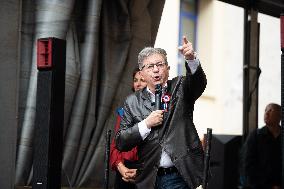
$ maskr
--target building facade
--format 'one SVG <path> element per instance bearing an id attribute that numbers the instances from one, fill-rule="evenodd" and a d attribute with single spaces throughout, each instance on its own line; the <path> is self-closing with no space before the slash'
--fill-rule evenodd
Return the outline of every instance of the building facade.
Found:
<path id="1" fill-rule="evenodd" d="M 208 83 L 207 87 L 202 97 L 196 102 L 194 118 L 200 137 L 206 132 L 206 128 L 213 128 L 213 133 L 218 134 L 242 134 L 243 86 L 243 72 L 244 26 L 244 9 L 225 3 L 215 0 L 187 0 L 173 1 L 167 0 L 164 9 L 156 41 L 155 46 L 165 48 L 168 53 L 168 60 L 171 67 L 170 73 L 170 77 L 184 74 L 183 60 L 178 53 L 177 46 L 179 45 L 183 34 L 191 41 L 192 41 L 197 52 L 202 65 L 207 75 Z M 281 103 L 281 70 L 280 57 L 281 53 L 280 46 L 280 19 L 258 13 L 258 20 L 260 27 L 260 35 L 259 64 L 262 71 L 259 78 L 259 110 L 258 114 L 259 126 L 264 125 L 263 116 L 265 106 L 270 102 Z"/>

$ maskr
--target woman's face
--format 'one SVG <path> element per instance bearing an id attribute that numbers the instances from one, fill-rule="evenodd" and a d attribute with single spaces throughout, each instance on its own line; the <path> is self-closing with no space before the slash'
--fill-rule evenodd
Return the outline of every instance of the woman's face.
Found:
<path id="1" fill-rule="evenodd" d="M 141 73 L 139 70 L 135 75 L 133 79 L 133 87 L 134 91 L 137 91 L 144 88 L 147 85 L 144 79 L 141 75 Z"/>

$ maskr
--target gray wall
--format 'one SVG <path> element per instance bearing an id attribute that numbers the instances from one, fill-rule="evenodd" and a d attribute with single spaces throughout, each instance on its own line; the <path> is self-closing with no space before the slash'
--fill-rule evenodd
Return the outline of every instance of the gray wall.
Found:
<path id="1" fill-rule="evenodd" d="M 19 43 L 19 27 L 20 21 L 21 0 L 4 0 L 0 2 L 0 150 L 0 172 L 1 170 L 0 179 L 0 189 L 10 189 L 14 188 L 15 162 L 16 152 L 17 118 L 17 93 L 18 89 L 19 53 L 18 47 Z"/>

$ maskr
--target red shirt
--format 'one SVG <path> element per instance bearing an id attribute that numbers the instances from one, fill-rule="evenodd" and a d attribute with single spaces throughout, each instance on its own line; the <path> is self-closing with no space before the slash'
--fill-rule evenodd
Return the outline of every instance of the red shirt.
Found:
<path id="1" fill-rule="evenodd" d="M 120 152 L 116 147 L 115 141 L 113 137 L 113 139 L 110 148 L 110 163 L 111 167 L 113 170 L 117 170 L 117 166 L 121 161 L 124 165 L 124 160 L 127 160 L 134 161 L 138 160 L 137 151 L 137 147 L 133 148 L 131 151 L 125 152 Z M 115 134 L 119 130 L 121 117 L 118 114 L 115 128 Z"/>

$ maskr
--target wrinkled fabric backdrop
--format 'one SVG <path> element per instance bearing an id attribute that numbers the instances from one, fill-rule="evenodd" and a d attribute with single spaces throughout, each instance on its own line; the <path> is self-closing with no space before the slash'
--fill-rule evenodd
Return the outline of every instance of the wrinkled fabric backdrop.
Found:
<path id="1" fill-rule="evenodd" d="M 24 0 L 22 4 L 21 49 L 19 103 L 19 122 L 15 181 L 17 186 L 30 185 L 32 178 L 32 158 L 36 101 L 37 70 L 36 65 L 36 48 L 35 43 L 38 38 L 51 37 L 66 39 L 67 43 L 66 66 L 65 105 L 64 130 L 64 147 L 62 167 L 62 186 L 68 186 L 67 177 L 69 178 L 73 187 L 102 187 L 104 175 L 104 161 L 105 135 L 106 131 L 114 127 L 116 117 L 115 109 L 122 104 L 123 99 L 131 92 L 132 80 L 132 71 L 137 65 L 137 54 L 144 46 L 153 46 L 154 44 L 164 4 L 164 0 L 61 0 Z"/>

